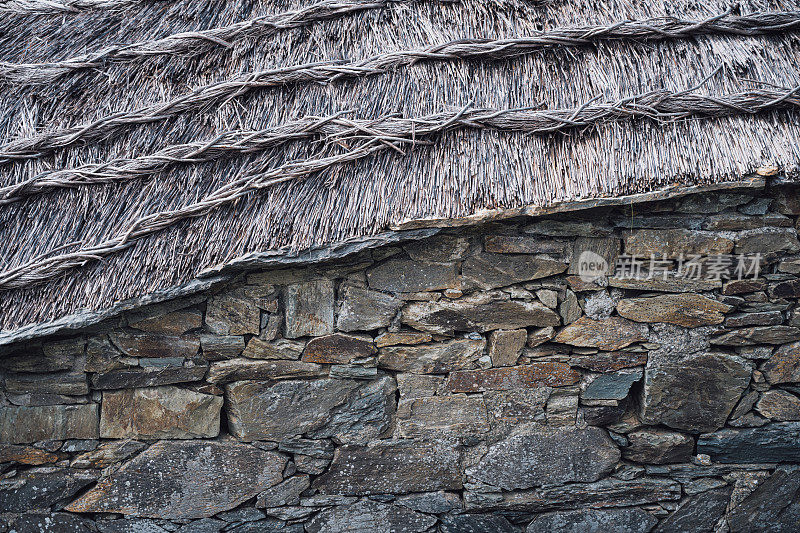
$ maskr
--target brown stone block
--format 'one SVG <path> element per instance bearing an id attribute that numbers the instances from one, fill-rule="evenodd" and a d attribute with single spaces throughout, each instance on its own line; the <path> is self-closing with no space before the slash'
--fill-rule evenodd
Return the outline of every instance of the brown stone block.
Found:
<path id="1" fill-rule="evenodd" d="M 564 363 L 554 362 L 540 362 L 522 366 L 470 371 L 457 371 L 452 373 L 447 383 L 447 390 L 451 392 L 476 392 L 490 390 L 511 390 L 519 388 L 531 388 L 543 386 L 561 386 L 572 385 L 580 381 L 580 373 L 574 370 Z"/>

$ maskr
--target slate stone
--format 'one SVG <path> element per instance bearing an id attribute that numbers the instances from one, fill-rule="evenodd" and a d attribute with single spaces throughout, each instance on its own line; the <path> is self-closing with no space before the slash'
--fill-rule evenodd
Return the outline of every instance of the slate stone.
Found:
<path id="1" fill-rule="evenodd" d="M 144 443 L 138 441 L 126 439 L 127 440 L 105 442 L 96 449 L 82 454 L 75 458 L 69 465 L 74 468 L 79 468 L 102 469 L 114 464 L 122 462 L 146 447 Z"/>
<path id="2" fill-rule="evenodd" d="M 788 392 L 780 390 L 770 390 L 762 394 L 760 399 L 756 405 L 756 410 L 763 416 L 772 420 L 783 421 L 795 421 L 800 420 L 800 398 Z"/>
<path id="3" fill-rule="evenodd" d="M 545 513 L 536 515 L 526 529 L 526 533 L 547 533 L 556 532 L 563 533 L 645 533 L 651 530 L 656 524 L 658 520 L 647 512 L 637 508 L 624 508 L 620 509 L 583 509 L 579 510 Z"/>
<path id="4" fill-rule="evenodd" d="M 176 533 L 220 533 L 227 524 L 223 521 L 209 518 L 198 520 L 196 520 L 182 526 L 178 529 Z"/>
<path id="5" fill-rule="evenodd" d="M 485 405 L 492 429 L 511 429 L 520 424 L 544 420 L 544 408 L 551 392 L 550 387 L 539 387 L 530 389 L 518 389 L 507 391 L 490 391 L 483 394 Z"/>
<path id="6" fill-rule="evenodd" d="M 620 239 L 611 237 L 607 238 L 587 237 L 579 237 L 573 242 L 572 253 L 568 273 L 578 275 L 582 274 L 587 278 L 587 271 L 581 269 L 586 269 L 586 265 L 582 258 L 590 257 L 593 261 L 600 261 L 596 258 L 602 259 L 602 265 L 597 265 L 603 267 L 600 272 L 592 273 L 591 277 L 603 277 L 612 274 L 618 258 L 621 246 Z"/>
<path id="7" fill-rule="evenodd" d="M 32 443 L 43 440 L 89 439 L 95 439 L 99 437 L 98 424 L 98 406 L 94 404 L 81 405 L 26 407 L 0 407 L 0 442 L 16 444 Z"/>
<path id="8" fill-rule="evenodd" d="M 750 254 L 787 253 L 791 254 L 800 251 L 800 242 L 797 237 L 797 231 L 793 228 L 775 228 L 768 227 L 743 231 L 738 234 L 736 241 L 735 254 Z"/>
<path id="9" fill-rule="evenodd" d="M 694 439 L 690 436 L 682 433 L 656 428 L 645 428 L 625 434 L 629 445 L 622 450 L 623 457 L 628 460 L 640 463 L 659 464 L 690 462 L 694 449 Z"/>
<path id="10" fill-rule="evenodd" d="M 238 438 L 245 440 L 282 440 L 311 432 L 320 437 L 335 436 L 350 442 L 379 437 L 391 424 L 393 412 L 393 401 L 389 401 L 396 389 L 393 378 L 383 377 L 372 382 L 332 379 L 289 381 L 271 383 L 244 381 L 231 383 L 226 388 L 228 423 L 230 432 Z"/>
<path id="11" fill-rule="evenodd" d="M 626 407 L 623 403 L 622 405 L 583 406 L 581 410 L 582 412 L 584 421 L 589 425 L 594 426 L 608 426 L 617 423 L 624 415 L 626 411 Z"/>
<path id="12" fill-rule="evenodd" d="M 724 429 L 711 433 L 700 435 L 697 445 L 697 454 L 709 454 L 715 462 L 730 463 L 761 463 L 784 462 L 800 462 L 800 422 L 776 422 L 758 428 Z"/>
<path id="13" fill-rule="evenodd" d="M 155 521 L 147 519 L 117 519 L 115 520 L 100 520 L 95 523 L 100 533 L 167 533 L 167 531 L 158 525 Z"/>
<path id="14" fill-rule="evenodd" d="M 450 235 L 437 235 L 426 239 L 411 241 L 403 244 L 403 248 L 413 260 L 417 261 L 438 262 L 449 262 L 461 260 L 465 256 L 469 249 L 469 241 L 466 237 Z"/>
<path id="15" fill-rule="evenodd" d="M 339 291 L 339 312 L 336 324 L 338 330 L 347 332 L 372 330 L 388 326 L 399 311 L 402 304 L 402 300 L 378 291 L 370 290 L 349 285 L 345 285 Z"/>
<path id="16" fill-rule="evenodd" d="M 634 369 L 632 370 L 623 370 L 613 373 L 601 374 L 592 380 L 581 393 L 581 398 L 585 400 L 621 400 L 625 398 L 630 390 L 631 386 L 642 378 L 643 374 L 643 369 Z"/>
<path id="17" fill-rule="evenodd" d="M 613 230 L 607 223 L 594 220 L 582 220 L 571 218 L 567 220 L 561 220 L 549 219 L 539 220 L 523 228 L 523 233 L 562 237 L 570 237 L 574 236 L 583 237 L 596 237 L 609 235 Z"/>
<path id="18" fill-rule="evenodd" d="M 610 317 L 604 320 L 594 320 L 587 317 L 583 317 L 562 329 L 553 340 L 560 343 L 583 347 L 592 347 L 611 351 L 618 350 L 637 342 L 646 342 L 647 327 L 619 317 Z"/>
<path id="19" fill-rule="evenodd" d="M 588 355 L 574 354 L 570 361 L 570 366 L 586 369 L 591 371 L 604 373 L 609 372 L 614 372 L 621 369 L 646 365 L 648 358 L 648 352 L 635 352 L 617 351 L 615 352 L 603 352 Z"/>
<path id="20" fill-rule="evenodd" d="M 321 440 L 296 438 L 282 441 L 278 445 L 278 450 L 284 452 L 296 454 L 300 454 L 316 458 L 332 459 L 335 448 L 332 442 L 328 440 Z"/>
<path id="21" fill-rule="evenodd" d="M 585 429 L 543 429 L 531 434 L 512 436 L 491 446 L 478 464 L 467 469 L 467 474 L 478 481 L 507 490 L 522 489 L 545 485 L 596 481 L 613 470 L 620 457 L 620 452 L 603 429 L 590 427 Z"/>
<path id="22" fill-rule="evenodd" d="M 662 275 L 649 277 L 612 277 L 608 279 L 608 285 L 611 287 L 634 290 L 641 290 L 657 292 L 687 293 L 695 292 L 710 291 L 722 287 L 722 280 L 706 279 L 697 279 L 693 278 L 669 276 L 665 279 Z"/>
<path id="23" fill-rule="evenodd" d="M 566 290 L 564 298 L 559 305 L 558 310 L 564 325 L 572 324 L 581 317 L 582 311 L 576 295 L 572 290 Z"/>
<path id="24" fill-rule="evenodd" d="M 199 393 L 171 386 L 131 389 L 103 393 L 100 423 L 100 438 L 188 439 L 193 438 L 213 438 L 219 434 L 220 424 L 220 414 L 223 402 L 222 397 Z"/>
<path id="25" fill-rule="evenodd" d="M 790 280 L 777 283 L 769 288 L 769 295 L 773 298 L 800 298 L 800 280 Z"/>
<path id="26" fill-rule="evenodd" d="M 526 344 L 528 337 L 527 331 L 523 329 L 515 330 L 498 330 L 494 331 L 489 335 L 488 350 L 488 354 L 492 361 L 492 365 L 496 367 L 507 366 L 513 366 L 516 362 Z"/>
<path id="27" fill-rule="evenodd" d="M 552 339 L 556 334 L 555 328 L 551 327 L 538 328 L 529 333 L 527 339 L 526 346 L 530 348 L 534 348 Z"/>
<path id="28" fill-rule="evenodd" d="M 352 504 L 340 506 L 324 510 L 307 523 L 305 531 L 309 533 L 374 533 L 380 531 L 390 531 L 394 533 L 414 533 L 426 531 L 436 523 L 436 518 L 415 512 L 403 507 L 367 500 L 363 500 Z"/>
<path id="29" fill-rule="evenodd" d="M 399 436 L 403 438 L 419 438 L 441 436 L 478 436 L 490 430 L 485 403 L 481 397 L 468 397 L 464 395 L 446 396 L 419 398 L 400 402 L 397 412 L 397 423 Z"/>
<path id="30" fill-rule="evenodd" d="M 674 294 L 644 298 L 623 299 L 617 303 L 617 311 L 622 317 L 639 322 L 660 322 L 673 324 L 686 327 L 694 327 L 719 324 L 723 322 L 725 313 L 729 312 L 734 308 L 725 304 L 698 294 L 687 293 L 685 294 Z"/>
<path id="31" fill-rule="evenodd" d="M 487 235 L 484 239 L 484 250 L 491 253 L 512 254 L 552 254 L 557 256 L 561 256 L 565 255 L 570 247 L 568 242 L 523 235 Z"/>
<path id="32" fill-rule="evenodd" d="M 24 407 L 39 406 L 66 405 L 85 404 L 90 402 L 86 396 L 72 396 L 53 394 L 42 394 L 38 393 L 32 394 L 10 394 L 6 393 L 5 396 L 9 403 L 18 406 L 26 406 Z"/>
<path id="33" fill-rule="evenodd" d="M 294 461 L 298 472 L 316 475 L 323 473 L 328 467 L 331 461 L 330 459 L 322 459 L 298 454 L 294 456 Z"/>
<path id="34" fill-rule="evenodd" d="M 299 359 L 305 347 L 304 342 L 287 339 L 280 339 L 272 341 L 265 341 L 257 337 L 252 337 L 248 342 L 246 347 L 241 355 L 244 357 L 254 359 L 278 359 L 295 360 Z"/>
<path id="35" fill-rule="evenodd" d="M 289 505 L 298 505 L 300 501 L 300 494 L 310 487 L 310 479 L 308 475 L 296 475 L 285 480 L 259 495 L 256 502 L 256 507 L 262 508 L 267 507 L 275 507 Z"/>
<path id="36" fill-rule="evenodd" d="M 414 345 L 427 343 L 432 341 L 432 335 L 428 333 L 412 331 L 401 331 L 399 332 L 387 332 L 380 335 L 375 339 L 375 343 L 376 347 L 380 348 L 388 346 L 403 345 Z"/>
<path id="37" fill-rule="evenodd" d="M 739 280 L 732 280 L 724 283 L 721 292 L 724 295 L 736 295 L 757 292 L 766 290 L 767 285 L 765 280 L 761 279 L 744 278 Z"/>
<path id="38" fill-rule="evenodd" d="M 201 334 L 199 338 L 204 359 L 212 361 L 230 359 L 239 356 L 245 348 L 244 336 L 232 335 L 223 335 Z"/>
<path id="39" fill-rule="evenodd" d="M 34 373 L 6 373 L 4 381 L 4 392 L 11 394 L 45 394 L 68 395 L 84 395 L 89 393 L 87 375 L 83 372 L 71 372 L 49 373 L 42 374 Z"/>
<path id="40" fill-rule="evenodd" d="M 85 343 L 83 338 L 46 343 L 42 345 L 26 345 L 5 355 L 0 356 L 0 368 L 16 372 L 52 372 L 72 369 L 75 359 L 83 355 Z"/>
<path id="41" fill-rule="evenodd" d="M 438 391 L 444 382 L 444 378 L 439 376 L 422 375 L 407 373 L 397 373 L 396 377 L 401 400 L 405 400 L 436 395 Z"/>
<path id="42" fill-rule="evenodd" d="M 91 521 L 81 517 L 66 513 L 53 513 L 49 514 L 23 514 L 14 522 L 12 531 L 16 533 L 92 533 L 93 530 Z"/>
<path id="43" fill-rule="evenodd" d="M 123 368 L 135 366 L 136 360 L 125 357 L 119 349 L 110 342 L 107 335 L 91 337 L 88 339 L 86 348 L 87 360 L 85 366 L 85 371 L 90 372 L 97 372 L 101 373 Z"/>
<path id="44" fill-rule="evenodd" d="M 354 360 L 367 358 L 377 353 L 377 349 L 371 337 L 347 335 L 337 333 L 330 335 L 315 338 L 308 342 L 303 352 L 302 361 L 323 364 L 347 364 Z"/>
<path id="45" fill-rule="evenodd" d="M 463 515 L 446 515 L 442 517 L 440 528 L 440 533 L 517 533 L 519 530 L 510 523 L 505 517 L 497 515 L 461 514 Z"/>
<path id="46" fill-rule="evenodd" d="M 124 369 L 93 375 L 91 380 L 93 388 L 103 390 L 148 387 L 180 383 L 198 382 L 204 378 L 208 369 L 204 364 L 184 367 L 156 367 Z"/>
<path id="47" fill-rule="evenodd" d="M 389 370 L 422 374 L 429 373 L 444 373 L 462 369 L 476 368 L 478 360 L 482 355 L 487 342 L 482 338 L 478 340 L 466 339 L 457 339 L 429 345 L 405 346 L 392 346 L 379 349 L 378 366 Z"/>
<path id="48" fill-rule="evenodd" d="M 658 258 L 678 259 L 682 254 L 685 259 L 691 255 L 710 256 L 721 254 L 730 254 L 735 244 L 732 240 L 712 232 L 681 229 L 643 229 L 629 232 L 625 235 L 624 241 L 626 254 L 636 257 L 649 259 L 653 255 Z"/>
<path id="49" fill-rule="evenodd" d="M 147 332 L 154 333 L 177 336 L 192 330 L 201 328 L 203 323 L 202 313 L 198 310 L 192 309 L 184 309 L 169 313 L 136 321 L 129 324 L 132 328 Z"/>
<path id="50" fill-rule="evenodd" d="M 726 327 L 733 328 L 751 326 L 778 325 L 784 322 L 784 317 L 782 312 L 778 311 L 767 311 L 759 313 L 757 312 L 741 313 L 727 316 L 724 323 Z"/>
<path id="51" fill-rule="evenodd" d="M 406 293 L 424 291 L 434 291 L 458 287 L 458 265 L 454 263 L 441 263 L 427 262 L 399 259 L 391 259 L 366 271 L 369 287 L 376 290 L 395 293 Z"/>
<path id="52" fill-rule="evenodd" d="M 562 386 L 576 384 L 580 378 L 580 373 L 572 369 L 565 363 L 549 362 L 537 362 L 526 365 L 493 369 L 469 371 L 458 371 L 452 372 L 447 382 L 446 387 L 449 392 L 467 392 L 471 393 L 489 390 L 508 390 L 546 386 Z"/>
<path id="53" fill-rule="evenodd" d="M 463 506 L 460 496 L 456 493 L 440 491 L 435 492 L 415 493 L 398 497 L 395 501 L 396 504 L 419 512 L 431 514 L 439 514 L 461 509 Z"/>
<path id="54" fill-rule="evenodd" d="M 775 384 L 800 382 L 800 342 L 792 342 L 792 343 L 780 346 L 762 366 L 761 371 L 766 379 L 771 384 Z"/>
<path id="55" fill-rule="evenodd" d="M 473 294 L 453 301 L 444 300 L 437 302 L 417 302 L 407 305 L 402 311 L 402 321 L 416 329 L 429 332 L 450 335 L 457 331 L 469 332 L 474 331 L 483 332 L 499 329 L 517 329 L 530 326 L 556 326 L 561 323 L 558 315 L 545 306 L 537 302 L 526 302 L 507 299 L 509 295 L 496 291 Z"/>
<path id="56" fill-rule="evenodd" d="M 138 517 L 173 519 L 205 518 L 234 508 L 280 482 L 287 459 L 276 453 L 261 450 L 252 446 L 228 441 L 160 441 L 99 482 L 94 488 L 67 506 L 67 510 L 78 513 L 112 512 Z"/>
<path id="57" fill-rule="evenodd" d="M 329 280 L 316 280 L 287 286 L 285 290 L 285 337 L 290 338 L 296 338 L 306 336 L 319 336 L 328 334 L 333 332 L 334 320 L 334 283 Z"/>
<path id="58" fill-rule="evenodd" d="M 712 344 L 731 346 L 747 346 L 759 344 L 782 344 L 794 342 L 800 340 L 800 329 L 795 327 L 777 325 L 779 326 L 749 327 L 735 330 L 711 339 Z"/>
<path id="59" fill-rule="evenodd" d="M 35 466 L 53 463 L 57 462 L 61 458 L 57 455 L 31 446 L 17 445 L 0 445 L 0 464 L 5 463 L 15 463 L 24 465 Z"/>
<path id="60" fill-rule="evenodd" d="M 266 360 L 233 359 L 225 361 L 211 363 L 206 380 L 210 383 L 224 383 L 249 379 L 258 380 L 278 380 L 320 376 L 324 374 L 323 367 L 317 364 L 288 360 Z"/>
<path id="61" fill-rule="evenodd" d="M 749 495 L 740 503 L 731 510 L 727 518 L 731 533 L 770 532 L 796 531 L 798 522 L 797 505 L 800 494 L 800 471 L 790 471 L 779 469 L 774 474 L 764 481 Z"/>
<path id="62" fill-rule="evenodd" d="M 0 485 L 0 512 L 20 513 L 37 510 L 47 510 L 55 506 L 57 510 L 81 490 L 98 479 L 98 474 L 94 472 L 67 468 L 38 467 L 21 473 L 14 478 L 14 484 Z"/>
<path id="63" fill-rule="evenodd" d="M 380 441 L 368 446 L 345 445 L 338 448 L 328 471 L 313 482 L 311 486 L 323 494 L 354 495 L 387 494 L 401 494 L 413 492 L 427 492 L 439 490 L 461 490 L 462 484 L 461 450 L 452 442 L 447 440 L 415 441 L 411 440 Z"/>
<path id="64" fill-rule="evenodd" d="M 567 268 L 567 264 L 550 258 L 525 255 L 512 255 L 485 253 L 481 253 L 469 257 L 462 263 L 462 285 L 467 288 L 474 288 L 487 290 L 547 277 L 564 272 Z"/>
<path id="65" fill-rule="evenodd" d="M 681 531 L 689 532 L 700 531 L 713 531 L 716 523 L 724 514 L 729 500 L 732 488 L 727 487 L 719 489 L 706 491 L 692 497 L 659 524 L 653 533 L 667 533 Z"/>
<path id="66" fill-rule="evenodd" d="M 258 335 L 260 327 L 261 311 L 254 298 L 250 296 L 244 287 L 224 293 L 215 295 L 208 300 L 205 317 L 206 326 L 214 333 L 221 335 L 240 335 L 251 334 Z"/>
<path id="67" fill-rule="evenodd" d="M 736 356 L 720 353 L 697 353 L 687 355 L 677 360 L 651 354 L 645 370 L 644 384 L 641 399 L 641 417 L 643 422 L 654 425 L 660 423 L 676 429 L 691 432 L 708 432 L 722 427 L 750 381 L 751 367 L 747 361 Z"/>

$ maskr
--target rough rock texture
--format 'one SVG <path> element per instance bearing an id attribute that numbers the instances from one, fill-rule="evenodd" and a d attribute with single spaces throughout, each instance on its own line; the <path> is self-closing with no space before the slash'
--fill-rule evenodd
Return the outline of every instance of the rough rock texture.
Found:
<path id="1" fill-rule="evenodd" d="M 513 284 L 547 277 L 564 272 L 568 264 L 543 257 L 533 257 L 522 255 L 513 255 L 482 253 L 468 258 L 463 264 L 462 269 L 463 283 L 467 288 L 491 289 L 508 286 Z"/>
<path id="2" fill-rule="evenodd" d="M 738 533 L 757 531 L 791 531 L 797 528 L 800 511 L 798 507 L 798 499 L 800 495 L 800 471 L 777 470 L 770 478 L 763 482 L 739 504 L 731 510 L 728 520 L 731 532 Z"/>
<path id="3" fill-rule="evenodd" d="M 712 232 L 698 231 L 682 229 L 661 229 L 657 230 L 645 229 L 632 231 L 624 238 L 624 245 L 625 253 L 639 258 L 648 259 L 653 255 L 659 258 L 664 257 L 675 259 L 692 255 L 707 256 L 730 253 L 735 245 L 733 241 Z"/>
<path id="4" fill-rule="evenodd" d="M 550 362 L 542 362 L 510 368 L 503 368 L 469 371 L 453 371 L 446 385 L 448 392 L 476 392 L 490 390 L 509 390 L 539 387 L 543 385 L 560 386 L 576 384 L 580 377 L 579 374 L 564 363 Z"/>
<path id="5" fill-rule="evenodd" d="M 11 512 L 16 513 L 45 510 L 55 505 L 60 507 L 66 503 L 81 490 L 95 481 L 98 476 L 95 472 L 65 468 L 42 467 L 27 470 L 15 479 L 15 483 L 0 485 L 0 512 Z"/>
<path id="6" fill-rule="evenodd" d="M 457 287 L 458 267 L 456 263 L 435 263 L 406 260 L 393 259 L 367 271 L 367 277 L 370 288 L 388 292 L 410 292 L 438 290 Z"/>
<path id="7" fill-rule="evenodd" d="M 397 346 L 381 348 L 379 353 L 378 364 L 380 368 L 396 371 L 419 373 L 444 373 L 458 370 L 475 368 L 482 354 L 486 344 L 485 340 L 458 339 L 433 345 Z"/>
<path id="8" fill-rule="evenodd" d="M 779 390 L 771 390 L 764 393 L 756 404 L 756 410 L 763 416 L 770 419 L 780 421 L 793 421 L 800 420 L 800 398 L 785 391 Z"/>
<path id="9" fill-rule="evenodd" d="M 285 325 L 287 338 L 295 338 L 310 335 L 325 335 L 333 332 L 334 312 L 334 284 L 328 280 L 318 280 L 287 286 L 285 296 Z"/>
<path id="10" fill-rule="evenodd" d="M 515 365 L 528 339 L 528 335 L 526 329 L 518 329 L 516 330 L 498 330 L 493 332 L 489 337 L 488 350 L 488 354 L 491 359 L 493 366 L 499 367 L 504 366 L 511 366 Z"/>
<path id="11" fill-rule="evenodd" d="M 612 317 L 602 320 L 593 320 L 584 316 L 566 327 L 554 338 L 554 342 L 567 344 L 575 346 L 601 348 L 607 350 L 618 350 L 626 347 L 634 343 L 646 341 L 646 328 L 635 323 L 618 317 Z"/>
<path id="12" fill-rule="evenodd" d="M 680 506 L 675 512 L 662 522 L 656 530 L 659 533 L 665 533 L 677 531 L 713 531 L 715 525 L 725 512 L 731 493 L 731 487 L 704 492 L 694 496 Z"/>
<path id="13" fill-rule="evenodd" d="M 336 325 L 339 330 L 346 332 L 364 330 L 371 330 L 388 326 L 399 310 L 402 302 L 396 298 L 378 291 L 374 291 L 353 286 L 345 286 L 340 292 L 339 312 Z"/>
<path id="14" fill-rule="evenodd" d="M 640 298 L 624 299 L 617 303 L 617 310 L 620 316 L 639 322 L 657 322 L 668 323 L 686 327 L 695 327 L 722 323 L 724 319 L 724 314 L 732 310 L 731 306 L 722 303 L 697 294 L 680 294 L 657 296 L 649 298 Z"/>
<path id="15" fill-rule="evenodd" d="M 273 452 L 264 451 L 249 445 L 222 441 L 163 441 L 155 444 L 108 477 L 100 481 L 97 486 L 65 508 L 72 512 L 111 512 L 134 516 L 181 519 L 209 517 L 235 507 L 281 481 L 286 459 Z"/>
<path id="16" fill-rule="evenodd" d="M 622 449 L 623 457 L 628 460 L 641 463 L 661 464 L 687 462 L 691 460 L 694 448 L 694 439 L 688 435 L 677 432 L 654 428 L 647 428 L 627 433 L 628 446 Z"/>
<path id="17" fill-rule="evenodd" d="M 764 364 L 760 369 L 769 383 L 776 384 L 794 382 L 800 382 L 800 342 L 792 342 L 776 349 L 774 353 Z"/>
<path id="18" fill-rule="evenodd" d="M 325 510 L 311 520 L 305 530 L 310 533 L 371 533 L 379 531 L 390 531 L 398 533 L 412 533 L 423 532 L 435 524 L 436 519 L 430 516 L 418 513 L 400 506 L 381 503 L 368 500 L 362 500 L 356 503 Z"/>
<path id="19" fill-rule="evenodd" d="M 737 463 L 800 462 L 800 422 L 781 422 L 770 424 L 757 428 L 725 429 L 712 433 L 700 435 L 697 445 L 697 453 L 708 454 L 716 461 L 728 463 Z"/>
<path id="20" fill-rule="evenodd" d="M 431 437 L 449 435 L 459 436 L 478 435 L 488 432 L 490 428 L 485 404 L 482 398 L 455 395 L 440 397 L 426 397 L 400 402 L 397 413 L 399 436 L 406 438 Z"/>
<path id="21" fill-rule="evenodd" d="M 303 349 L 302 361 L 316 363 L 344 364 L 349 363 L 355 359 L 361 359 L 369 357 L 378 352 L 371 337 L 334 334 L 312 339 Z"/>
<path id="22" fill-rule="evenodd" d="M 625 508 L 621 509 L 609 509 L 581 510 L 545 513 L 536 516 L 526 529 L 526 533 L 549 533 L 557 531 L 561 533 L 608 533 L 615 532 L 644 533 L 650 531 L 657 522 L 656 518 L 641 509 L 635 508 Z"/>
<path id="23" fill-rule="evenodd" d="M 54 406 L 24 407 L 0 407 L 0 442 L 9 443 L 31 443 L 43 440 L 82 439 L 96 439 L 99 435 L 99 421 L 97 405 L 58 405 Z"/>

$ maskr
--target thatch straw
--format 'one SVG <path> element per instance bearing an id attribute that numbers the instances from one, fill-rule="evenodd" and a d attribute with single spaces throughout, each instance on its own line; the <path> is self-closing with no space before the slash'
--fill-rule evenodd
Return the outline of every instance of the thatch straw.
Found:
<path id="1" fill-rule="evenodd" d="M 143 0 L 3 0 L 0 4 L 0 12 L 19 14 L 43 14 L 76 13 L 84 10 L 97 9 L 113 9 L 117 10 L 126 8 L 141 3 Z"/>

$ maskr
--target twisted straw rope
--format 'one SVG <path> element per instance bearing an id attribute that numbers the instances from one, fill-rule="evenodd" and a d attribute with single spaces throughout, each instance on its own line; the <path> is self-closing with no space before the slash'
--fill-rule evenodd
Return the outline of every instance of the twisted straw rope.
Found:
<path id="1" fill-rule="evenodd" d="M 194 111 L 231 100 L 256 89 L 311 82 L 326 83 L 341 79 L 361 77 L 389 72 L 422 61 L 438 60 L 442 61 L 472 58 L 487 59 L 506 58 L 526 54 L 549 47 L 579 46 L 606 40 L 625 39 L 648 40 L 676 38 L 705 34 L 755 35 L 772 32 L 790 31 L 800 27 L 800 11 L 761 13 L 737 17 L 728 12 L 700 21 L 690 21 L 665 18 L 640 21 L 624 21 L 605 26 L 557 29 L 525 38 L 496 40 L 480 39 L 465 39 L 415 50 L 407 50 L 380 54 L 355 63 L 329 61 L 298 65 L 272 70 L 256 72 L 204 86 L 173 100 L 130 111 L 123 111 L 103 117 L 86 124 L 39 134 L 0 146 L 0 163 L 23 159 L 38 158 L 49 152 L 81 142 L 88 143 L 104 139 L 119 130 L 134 124 L 154 123 L 188 111 Z"/>
<path id="2" fill-rule="evenodd" d="M 553 110 L 507 109 L 500 110 L 467 108 L 418 118 L 387 117 L 376 121 L 359 121 L 336 117 L 322 120 L 335 131 L 328 133 L 327 141 L 352 144 L 353 148 L 333 156 L 290 163 L 265 172 L 246 171 L 237 179 L 196 202 L 171 210 L 153 213 L 126 224 L 124 229 L 108 240 L 67 253 L 57 253 L 66 248 L 81 243 L 72 243 L 37 257 L 24 264 L 0 273 L 0 290 L 23 287 L 50 279 L 68 270 L 101 259 L 131 246 L 138 240 L 165 229 L 183 220 L 201 216 L 256 191 L 282 183 L 303 178 L 338 165 L 358 160 L 380 151 L 414 145 L 442 132 L 463 129 L 490 129 L 544 134 L 624 119 L 645 118 L 661 121 L 671 121 L 695 117 L 711 118 L 745 113 L 752 114 L 767 110 L 800 106 L 800 86 L 789 90 L 765 89 L 715 96 L 693 94 L 691 89 L 682 92 L 654 91 L 612 102 L 597 104 L 591 101 L 578 108 Z"/>
<path id="3" fill-rule="evenodd" d="M 324 0 L 301 9 L 264 16 L 223 27 L 201 31 L 178 33 L 165 38 L 126 45 L 113 46 L 91 53 L 52 63 L 21 63 L 0 62 L 0 79 L 10 83 L 31 85 L 52 83 L 65 74 L 85 69 L 101 67 L 110 62 L 127 62 L 142 58 L 163 55 L 198 55 L 216 47 L 230 48 L 236 40 L 251 37 L 265 37 L 280 31 L 301 27 L 311 23 L 369 9 L 384 8 L 387 4 L 409 0 Z"/>

